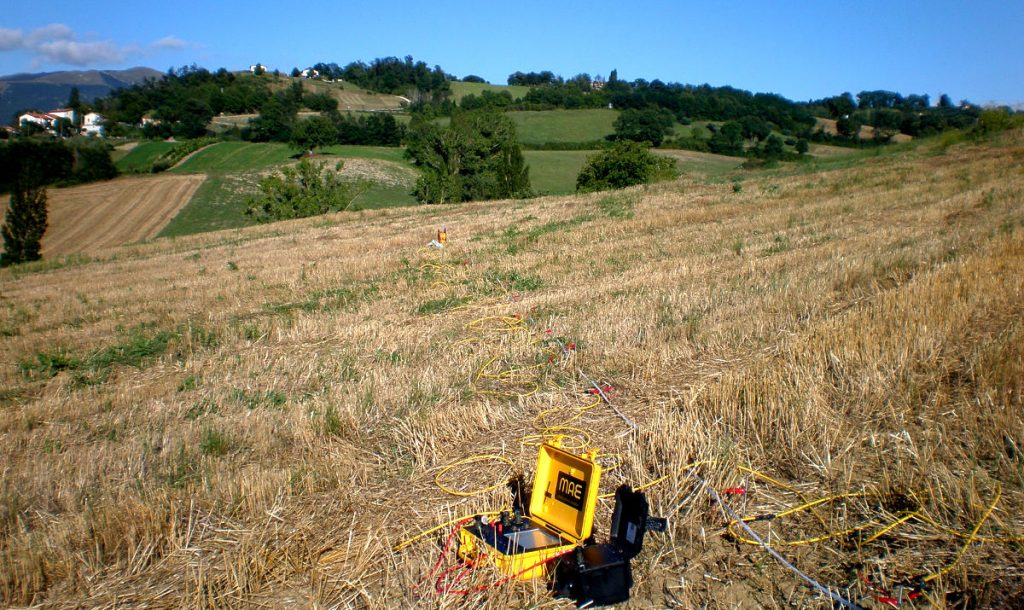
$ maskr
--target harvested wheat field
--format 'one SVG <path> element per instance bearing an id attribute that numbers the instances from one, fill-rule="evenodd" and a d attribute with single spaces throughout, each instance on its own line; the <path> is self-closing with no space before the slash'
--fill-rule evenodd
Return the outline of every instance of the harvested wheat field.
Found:
<path id="1" fill-rule="evenodd" d="M 205 177 L 200 175 L 133 177 L 73 187 L 48 189 L 48 227 L 42 242 L 42 255 L 47 258 L 80 253 L 92 254 L 104 249 L 154 238 L 190 199 Z M 6 196 L 2 207 L 8 206 Z"/>
<path id="2" fill-rule="evenodd" d="M 509 505 L 504 482 L 513 470 L 532 474 L 539 441 L 559 435 L 566 446 L 599 448 L 603 495 L 625 482 L 644 487 L 654 514 L 669 518 L 667 534 L 650 534 L 633 568 L 632 608 L 829 608 L 835 603 L 767 553 L 715 503 L 717 495 L 777 552 L 852 608 L 1010 608 L 1024 605 L 1024 204 L 1024 134 L 983 145 L 927 146 L 828 172 L 763 174 L 735 183 L 678 182 L 596 195 L 360 212 L 143 244 L 58 269 L 42 266 L 0 271 L 0 440 L 0 593 L 7 604 L 48 608 L 307 607 L 330 608 L 571 608 L 537 581 L 510 583 L 486 565 L 462 570 L 442 550 L 456 519 Z M 612 501 L 602 498 L 596 516 L 599 540 L 607 536 Z M 446 223 L 450 247 L 441 254 L 422 248 Z M 593 393 L 584 375 L 603 388 L 620 416 Z"/>

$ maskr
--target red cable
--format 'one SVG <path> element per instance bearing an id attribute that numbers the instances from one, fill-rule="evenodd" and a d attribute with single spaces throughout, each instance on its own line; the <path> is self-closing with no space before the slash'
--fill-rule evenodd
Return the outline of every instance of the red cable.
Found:
<path id="1" fill-rule="evenodd" d="M 446 593 L 463 579 L 475 568 L 475 563 L 456 563 L 444 570 L 437 578 L 435 582 L 435 591 L 440 594 Z M 463 571 L 446 587 L 448 588 L 443 587 L 442 582 L 447 576 L 460 569 Z"/>
<path id="2" fill-rule="evenodd" d="M 459 583 L 476 568 L 476 561 L 469 561 L 453 564 L 440 573 L 435 580 L 435 591 L 440 594 L 447 594 L 466 595 L 484 591 L 491 588 L 497 587 L 517 578 L 534 569 L 559 558 L 574 551 L 574 547 L 561 552 L 535 563 L 517 573 L 498 580 L 493 583 L 468 589 L 454 590 L 449 588 Z M 429 573 L 416 584 L 414 589 L 419 587 L 425 581 L 433 577 L 451 548 L 451 544 L 460 528 L 466 523 L 475 519 L 471 517 L 459 522 L 454 526 L 445 543 L 443 550 Z M 446 589 L 441 582 L 458 568 L 464 570 Z"/>
<path id="3" fill-rule="evenodd" d="M 418 588 L 423 582 L 433 577 L 434 574 L 440 566 L 448 552 L 451 546 L 452 541 L 459 530 L 464 524 L 474 519 L 474 517 L 469 517 L 457 523 L 448 537 L 444 547 L 437 560 L 429 573 L 416 584 L 414 589 Z"/>

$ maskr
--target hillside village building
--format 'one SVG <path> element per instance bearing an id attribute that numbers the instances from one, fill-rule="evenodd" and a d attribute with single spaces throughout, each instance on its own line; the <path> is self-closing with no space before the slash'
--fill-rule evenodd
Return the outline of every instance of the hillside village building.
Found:
<path id="1" fill-rule="evenodd" d="M 64 118 L 73 124 L 76 122 L 77 114 L 74 109 L 66 108 L 62 108 L 60 109 L 52 110 L 46 113 L 47 114 L 58 119 Z"/>
<path id="2" fill-rule="evenodd" d="M 18 123 L 19 127 L 24 127 L 28 124 L 33 124 L 37 125 L 43 129 L 49 131 L 56 122 L 58 118 L 47 113 L 28 112 L 18 116 Z"/>
<path id="3" fill-rule="evenodd" d="M 57 135 L 58 124 L 61 119 L 66 120 L 70 125 L 75 125 L 78 118 L 77 111 L 69 108 L 60 108 L 43 113 L 37 112 L 26 112 L 18 117 L 18 126 L 23 129 L 29 124 L 35 125 L 52 134 Z M 103 136 L 103 116 L 93 111 L 84 116 L 78 132 L 84 135 Z"/>
<path id="4" fill-rule="evenodd" d="M 84 115 L 81 130 L 82 135 L 86 135 L 103 137 L 103 123 L 104 117 L 97 113 L 91 112 Z"/>

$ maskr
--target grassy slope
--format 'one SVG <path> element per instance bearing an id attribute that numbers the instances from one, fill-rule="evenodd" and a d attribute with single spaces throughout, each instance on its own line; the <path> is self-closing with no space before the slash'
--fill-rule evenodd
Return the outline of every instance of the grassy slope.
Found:
<path id="1" fill-rule="evenodd" d="M 524 156 L 530 169 L 530 176 L 532 189 L 539 194 L 568 194 L 575 192 L 575 183 L 576 177 L 589 156 L 595 151 L 524 151 Z"/>
<path id="2" fill-rule="evenodd" d="M 297 157 L 296 151 L 285 144 L 271 143 L 222 142 L 198 152 L 171 171 L 178 173 L 206 173 L 208 177 L 189 203 L 168 225 L 161 233 L 162 237 L 180 236 L 209 231 L 249 226 L 254 223 L 244 215 L 247 198 L 262 175 L 283 164 L 294 161 Z M 353 206 L 365 209 L 415 204 L 408 187 L 394 184 L 380 184 L 361 195 L 354 201 Z M 324 160 L 333 163 L 331 158 L 374 159 L 405 165 L 401 149 L 379 147 L 336 146 L 323 149 Z"/>
<path id="3" fill-rule="evenodd" d="M 123 173 L 132 173 L 147 170 L 156 158 L 173 148 L 175 144 L 173 142 L 157 141 L 147 141 L 138 144 L 124 155 L 117 159 L 115 164 L 119 171 Z"/>
<path id="4" fill-rule="evenodd" d="M 761 552 L 722 537 L 722 519 L 688 465 L 714 488 L 745 487 L 728 500 L 745 515 L 775 513 L 830 494 L 866 493 L 754 526 L 813 577 L 871 605 L 878 593 L 864 588 L 860 575 L 889 584 L 947 571 L 924 589 L 936 607 L 1018 607 L 1024 585 L 1019 548 L 1000 539 L 1024 534 L 1021 458 L 1024 398 L 1024 178 L 1019 171 L 1024 137 L 998 145 L 906 150 L 747 178 L 742 189 L 695 179 L 609 194 L 344 214 L 129 247 L 109 260 L 74 261 L 64 268 L 0 270 L 5 295 L 0 322 L 0 383 L 4 417 L 0 424 L 0 595 L 10 605 L 98 606 L 300 605 L 379 608 L 423 606 L 461 607 L 467 600 L 414 587 L 436 562 L 444 530 L 396 554 L 393 544 L 458 515 L 505 505 L 505 465 L 488 460 L 455 467 L 444 481 L 468 491 L 494 484 L 501 489 L 468 498 L 450 496 L 434 484 L 441 467 L 476 454 L 499 454 L 530 474 L 537 450 L 519 440 L 564 421 L 610 456 L 600 491 L 667 478 L 647 489 L 653 513 L 670 517 L 669 536 L 650 536 L 634 567 L 636 605 L 643 607 L 821 607 L 821 597 Z M 472 598 L 473 607 L 491 609 L 547 604 L 544 585 L 506 585 Z M 611 410 L 585 397 L 577 368 L 614 387 L 612 401 L 641 426 L 632 434 Z M 566 362 L 540 346 L 547 328 L 578 346 Z M 440 223 L 449 226 L 450 247 L 442 255 L 421 249 Z M 826 538 L 796 547 L 783 543 L 865 525 L 864 536 Z M 498 577 L 483 567 L 463 581 L 466 587 L 493 583 Z M 909 509 L 937 524 L 914 518 L 879 532 Z M 781 487 L 735 467 L 750 466 L 790 487 Z M 601 503 L 595 523 L 606 529 L 611 505 Z M 987 540 L 965 546 L 965 537 L 974 529 Z"/>
<path id="5" fill-rule="evenodd" d="M 540 194 L 570 194 L 575 192 L 575 183 L 577 175 L 589 156 L 596 154 L 596 151 L 529 151 L 524 151 L 524 156 L 530 168 L 531 183 L 534 191 Z M 667 149 L 654 152 L 675 159 L 678 167 L 685 174 L 710 179 L 720 179 L 733 173 L 740 177 L 751 173 L 740 169 L 743 159 L 712 154 Z"/>
<path id="6" fill-rule="evenodd" d="M 171 171 L 175 173 L 226 173 L 259 170 L 289 161 L 296 157 L 298 153 L 287 145 L 278 143 L 256 144 L 245 142 L 220 142 L 198 152 L 178 165 Z"/>
<path id="7" fill-rule="evenodd" d="M 542 144 L 550 142 L 589 142 L 603 139 L 614 132 L 613 124 L 618 115 L 618 111 L 605 109 L 586 109 L 580 110 L 524 111 L 511 112 L 507 114 L 516 124 L 520 140 L 525 144 Z"/>

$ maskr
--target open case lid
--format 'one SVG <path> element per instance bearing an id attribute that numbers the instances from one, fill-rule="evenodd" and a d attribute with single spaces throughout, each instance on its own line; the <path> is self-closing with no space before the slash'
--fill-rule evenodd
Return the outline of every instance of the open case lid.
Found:
<path id="1" fill-rule="evenodd" d="M 649 506 L 644 494 L 633 490 L 629 485 L 622 485 L 616 490 L 610 537 L 612 546 L 618 549 L 626 559 L 632 559 L 642 550 L 644 536 L 647 530 L 647 523 L 649 515 Z"/>
<path id="2" fill-rule="evenodd" d="M 592 531 L 599 486 L 601 468 L 595 461 L 596 451 L 577 456 L 563 450 L 558 441 L 541 444 L 539 453 L 530 504 L 530 515 L 533 519 L 562 534 L 567 538 L 577 542 L 589 537 Z"/>

